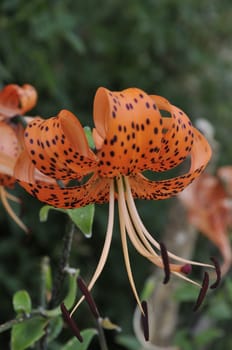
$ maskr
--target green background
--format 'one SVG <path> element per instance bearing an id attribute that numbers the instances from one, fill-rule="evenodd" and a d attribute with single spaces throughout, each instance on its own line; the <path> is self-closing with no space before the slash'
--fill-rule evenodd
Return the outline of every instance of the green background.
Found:
<path id="1" fill-rule="evenodd" d="M 32 0 L 2 0 L 0 4 L 0 86 L 10 83 L 29 83 L 35 86 L 39 94 L 38 104 L 30 115 L 55 116 L 59 110 L 65 108 L 77 115 L 83 125 L 93 126 L 92 117 L 92 107 L 94 95 L 98 86 L 104 86 L 112 90 L 119 90 L 129 87 L 136 86 L 148 92 L 164 96 L 187 113 L 193 121 L 200 117 L 208 119 L 214 126 L 217 139 L 220 145 L 220 154 L 217 165 L 231 164 L 232 150 L 231 142 L 232 78 L 232 5 L 230 0 L 88 0 L 80 1 L 64 0 L 58 1 Z M 48 223 L 40 223 L 38 212 L 42 205 L 17 186 L 16 191 L 23 199 L 23 208 L 22 219 L 32 230 L 31 236 L 26 236 L 11 220 L 0 206 L 0 323 L 15 317 L 11 303 L 12 295 L 19 289 L 28 289 L 36 306 L 39 302 L 40 266 L 42 256 L 49 255 L 54 271 L 57 266 L 67 219 L 64 215 L 56 212 L 49 214 Z M 94 290 L 94 295 L 101 311 L 123 327 L 123 333 L 133 332 L 131 322 L 135 303 L 127 281 L 118 232 L 116 228 L 110 257 L 103 274 Z M 88 240 L 80 234 L 75 235 L 71 261 L 72 266 L 80 267 L 82 274 L 87 280 L 96 265 L 101 249 L 107 221 L 107 205 L 96 207 L 96 212 L 92 239 Z M 161 232 L 165 224 L 168 207 L 173 200 L 163 202 L 151 203 L 140 202 L 139 205 L 144 222 L 155 232 Z M 132 258 L 137 284 L 141 290 L 146 277 L 152 272 L 152 267 L 132 251 Z M 229 337 L 219 337 L 210 344 L 210 349 L 230 349 L 232 341 Z M 223 319 L 223 312 L 219 306 L 219 327 L 226 335 L 232 316 Z M 205 257 L 205 249 L 215 250 L 205 239 L 200 238 L 196 255 Z M 186 335 L 181 327 L 190 316 L 187 308 L 180 316 L 182 322 L 178 333 L 183 342 Z M 86 308 L 81 312 L 81 328 L 89 326 L 92 322 Z M 223 293 L 225 286 L 221 286 L 221 294 L 215 296 L 215 303 L 220 306 L 223 301 Z M 1 343 L 7 348 L 9 333 L 0 335 Z M 109 342 L 114 346 L 114 336 L 109 333 Z"/>

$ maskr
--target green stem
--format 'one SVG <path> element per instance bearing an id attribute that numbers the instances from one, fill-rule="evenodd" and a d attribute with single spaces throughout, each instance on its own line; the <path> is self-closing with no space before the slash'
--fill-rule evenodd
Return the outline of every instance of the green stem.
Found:
<path id="1" fill-rule="evenodd" d="M 69 264 L 69 260 L 71 249 L 74 231 L 75 231 L 75 224 L 71 223 L 67 231 L 63 239 L 63 247 L 61 255 L 58 269 L 57 273 L 56 278 L 53 285 L 52 294 L 50 304 L 50 308 L 52 308 L 56 306 L 59 301 L 59 297 L 61 288 L 65 277 L 65 269 Z"/>
<path id="2" fill-rule="evenodd" d="M 15 319 L 13 319 L 4 323 L 0 325 L 0 333 L 1 333 L 10 329 L 15 325 L 26 321 L 37 317 L 39 316 L 46 317 L 44 318 L 48 317 L 43 313 L 44 312 L 39 310 L 35 310 L 30 313 L 31 314 L 26 315 L 26 314 L 19 317 Z"/>
<path id="3" fill-rule="evenodd" d="M 108 350 L 108 348 L 106 340 L 104 331 L 99 321 L 95 322 L 97 323 L 97 327 L 99 339 L 99 342 L 101 350 Z"/>
<path id="4" fill-rule="evenodd" d="M 49 309 L 51 309 L 55 307 L 59 302 L 59 298 L 61 289 L 65 276 L 65 269 L 69 264 L 69 260 L 71 249 L 74 231 L 75 230 L 75 226 L 72 222 L 71 224 L 71 228 L 69 223 L 68 227 L 69 225 L 67 232 L 64 236 L 63 241 L 63 246 L 62 250 L 58 269 L 55 280 L 53 286 L 51 295 L 51 299 L 49 305 Z M 39 344 L 39 349 L 42 350 L 47 350 L 48 342 L 47 343 L 48 337 L 48 329 L 47 327 L 45 335 L 40 339 Z"/>

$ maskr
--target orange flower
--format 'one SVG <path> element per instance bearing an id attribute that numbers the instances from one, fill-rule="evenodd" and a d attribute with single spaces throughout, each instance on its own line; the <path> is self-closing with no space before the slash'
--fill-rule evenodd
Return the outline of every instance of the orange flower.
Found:
<path id="1" fill-rule="evenodd" d="M 23 148 L 23 129 L 22 125 L 11 122 L 10 118 L 24 113 L 30 109 L 35 105 L 37 98 L 36 90 L 30 85 L 26 84 L 21 87 L 15 84 L 9 84 L 0 91 L 0 200 L 2 201 L 3 205 L 8 213 L 12 218 L 24 231 L 28 232 L 27 228 L 14 212 L 9 204 L 8 200 L 11 200 L 20 204 L 20 200 L 5 190 L 5 187 L 12 188 L 16 181 L 13 175 L 13 170 L 17 159 Z M 32 118 L 25 117 L 25 121 L 26 121 Z"/>
<path id="2" fill-rule="evenodd" d="M 5 120 L 13 117 L 17 115 L 22 115 L 26 112 L 32 109 L 35 105 L 37 101 L 37 93 L 33 86 L 26 84 L 21 87 L 15 84 L 9 84 L 3 88 L 0 92 L 0 120 Z"/>
<path id="3" fill-rule="evenodd" d="M 232 167 L 220 167 L 217 172 L 218 177 L 206 173 L 202 174 L 198 179 L 180 194 L 179 198 L 187 209 L 188 216 L 190 223 L 196 227 L 201 233 L 205 235 L 218 247 L 222 254 L 224 261 L 221 270 L 224 275 L 227 272 L 231 265 L 232 259 L 232 252 L 228 234 L 229 228 L 232 227 L 232 217 L 231 184 Z"/>
<path id="4" fill-rule="evenodd" d="M 183 259 L 168 252 L 153 237 L 144 226 L 136 209 L 134 198 L 151 199 L 164 199 L 175 195 L 181 191 L 195 179 L 202 172 L 210 158 L 211 152 L 210 147 L 202 134 L 193 127 L 189 119 L 185 113 L 160 96 L 150 95 L 136 88 L 132 88 L 119 92 L 112 92 L 104 88 L 99 88 L 96 94 L 94 102 L 94 120 L 95 126 L 93 133 L 96 150 L 92 151 L 89 146 L 81 124 L 71 112 L 63 110 L 55 117 L 45 120 L 37 118 L 30 123 L 25 132 L 25 140 L 26 150 L 19 160 L 15 170 L 15 176 L 26 190 L 40 200 L 59 208 L 74 208 L 86 205 L 90 203 L 100 203 L 109 202 L 109 214 L 107 232 L 102 254 L 95 272 L 88 286 L 90 290 L 98 278 L 103 268 L 107 258 L 111 242 L 114 217 L 114 203 L 116 198 L 118 202 L 122 245 L 126 268 L 131 286 L 136 299 L 142 311 L 143 309 L 138 296 L 131 269 L 127 243 L 128 238 L 139 253 L 156 265 L 194 283 L 199 285 L 185 276 L 190 270 L 189 263 L 204 266 L 213 266 Z M 191 164 L 190 169 L 186 174 L 166 180 L 156 181 L 151 181 L 142 174 L 146 170 L 157 172 L 163 172 L 176 166 L 190 155 Z M 85 182 L 81 185 L 68 187 L 50 184 L 35 180 L 33 175 L 35 168 L 53 179 L 62 180 L 79 179 L 84 177 Z M 167 256 L 181 263 L 179 264 L 167 263 Z M 161 249 L 161 257 L 156 251 Z M 163 110 L 167 116 L 162 116 Z"/>

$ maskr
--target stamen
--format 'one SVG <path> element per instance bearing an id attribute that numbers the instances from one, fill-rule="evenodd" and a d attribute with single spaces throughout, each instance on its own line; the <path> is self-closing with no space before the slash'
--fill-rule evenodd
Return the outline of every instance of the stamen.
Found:
<path id="1" fill-rule="evenodd" d="M 139 226 L 142 231 L 144 235 L 147 239 L 155 248 L 160 249 L 160 246 L 158 242 L 153 238 L 144 225 L 141 219 L 137 210 L 131 190 L 130 184 L 128 179 L 125 175 L 124 180 L 126 187 L 126 197 L 129 209 L 130 209 L 130 213 L 133 217 L 133 223 L 136 223 L 136 227 L 138 227 Z M 169 257 L 181 262 L 181 263 L 199 266 L 211 268 L 214 268 L 214 266 L 210 264 L 207 264 L 186 259 L 180 257 L 168 251 L 167 252 Z"/>
<path id="2" fill-rule="evenodd" d="M 100 258 L 96 269 L 94 273 L 88 286 L 88 290 L 90 291 L 94 285 L 101 273 L 105 265 L 108 256 L 111 243 L 112 239 L 113 230 L 114 214 L 114 183 L 112 180 L 110 184 L 109 203 L 109 215 L 107 229 L 106 236 L 104 244 Z M 70 314 L 72 316 L 75 311 L 82 302 L 84 299 L 84 295 L 77 303 Z"/>
<path id="3" fill-rule="evenodd" d="M 79 287 L 81 291 L 85 297 L 86 301 L 88 304 L 92 313 L 97 320 L 100 316 L 100 315 L 94 300 L 88 288 L 85 283 L 81 277 L 78 277 L 77 282 Z"/>
<path id="4" fill-rule="evenodd" d="M 201 287 L 201 285 L 197 282 L 187 277 L 181 273 L 174 271 L 173 274 L 184 280 L 185 280 L 185 281 L 197 286 L 197 287 Z"/>
<path id="5" fill-rule="evenodd" d="M 141 322 L 144 335 L 145 340 L 148 341 L 149 339 L 149 327 L 148 312 L 147 303 L 146 301 L 142 301 L 141 306 L 142 304 L 143 313 L 141 313 Z"/>
<path id="6" fill-rule="evenodd" d="M 143 309 L 137 292 L 131 268 L 128 250 L 126 234 L 125 220 L 125 209 L 122 203 L 124 199 L 123 196 L 122 182 L 119 179 L 118 184 L 118 200 L 119 214 L 120 230 L 122 245 L 124 259 L 127 273 L 130 284 L 134 295 L 140 309 L 143 314 Z"/>
<path id="7" fill-rule="evenodd" d="M 0 186 L 0 198 L 4 207 L 9 215 L 16 223 L 19 227 L 27 233 L 29 233 L 29 229 L 26 226 L 19 218 L 14 212 L 9 203 L 7 199 L 8 196 L 8 198 L 10 197 L 6 190 L 5 192 L 5 190 L 4 187 Z"/>
<path id="8" fill-rule="evenodd" d="M 169 282 L 170 278 L 170 268 L 169 259 L 166 247 L 164 244 L 165 243 L 160 242 L 160 247 L 161 257 L 163 262 L 163 266 L 165 274 L 164 281 L 163 279 L 163 284 L 167 284 Z"/>
<path id="9" fill-rule="evenodd" d="M 64 304 L 65 303 L 61 303 L 60 307 L 61 309 L 62 314 L 65 321 L 72 331 L 77 338 L 80 342 L 83 342 L 83 339 L 80 333 L 80 331 L 73 319 L 71 317 L 67 309 Z"/>
<path id="10" fill-rule="evenodd" d="M 206 295 L 209 285 L 209 274 L 206 272 L 205 271 L 204 278 L 202 284 L 202 286 L 199 293 L 197 300 L 193 309 L 194 312 L 198 310 L 202 303 Z"/>
<path id="11" fill-rule="evenodd" d="M 221 279 L 221 271 L 219 263 L 215 257 L 211 257 L 211 261 L 214 263 L 216 275 L 216 281 L 209 287 L 212 289 L 213 289 L 217 288 L 220 283 Z"/>

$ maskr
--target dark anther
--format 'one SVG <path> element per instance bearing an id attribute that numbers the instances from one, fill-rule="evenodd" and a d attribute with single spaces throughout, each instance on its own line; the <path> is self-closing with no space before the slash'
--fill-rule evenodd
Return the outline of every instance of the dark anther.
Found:
<path id="1" fill-rule="evenodd" d="M 69 313 L 67 309 L 64 304 L 65 303 L 61 303 L 60 307 L 61 309 L 62 314 L 65 321 L 72 331 L 77 338 L 80 342 L 83 342 L 83 339 L 80 333 L 80 331 L 73 319 L 71 318 Z"/>
<path id="2" fill-rule="evenodd" d="M 160 248 L 161 256 L 163 263 L 163 264 L 165 275 L 163 282 L 164 284 L 168 283 L 168 282 L 170 278 L 170 268 L 169 259 L 166 247 L 161 241 L 160 244 Z"/>
<path id="3" fill-rule="evenodd" d="M 220 283 L 221 279 L 221 271 L 219 263 L 215 257 L 211 257 L 211 261 L 212 261 L 215 267 L 216 277 L 216 281 L 209 287 L 212 289 L 213 289 L 217 288 Z"/>
<path id="4" fill-rule="evenodd" d="M 193 309 L 193 311 L 197 311 L 201 305 L 206 295 L 209 285 L 209 274 L 206 272 L 205 271 L 203 282 L 202 281 L 202 286 L 199 293 L 197 300 Z"/>
<path id="5" fill-rule="evenodd" d="M 142 301 L 141 306 L 142 304 L 143 313 L 141 315 L 141 322 L 144 335 L 145 340 L 148 341 L 149 339 L 149 330 L 148 313 L 147 303 L 146 301 Z"/>
<path id="6" fill-rule="evenodd" d="M 88 289 L 85 283 L 81 277 L 78 277 L 77 281 L 78 285 L 88 304 L 92 313 L 97 320 L 100 316 L 99 312 L 91 294 Z"/>

